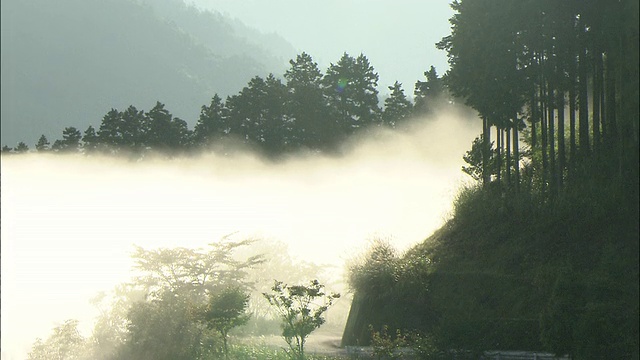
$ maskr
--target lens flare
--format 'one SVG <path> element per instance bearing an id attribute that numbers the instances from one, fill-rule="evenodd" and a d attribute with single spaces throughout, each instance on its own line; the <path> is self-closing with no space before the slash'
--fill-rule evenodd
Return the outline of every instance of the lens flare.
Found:
<path id="1" fill-rule="evenodd" d="M 348 79 L 344 78 L 340 78 L 338 81 L 336 88 L 336 91 L 339 93 L 343 93 L 348 83 Z"/>

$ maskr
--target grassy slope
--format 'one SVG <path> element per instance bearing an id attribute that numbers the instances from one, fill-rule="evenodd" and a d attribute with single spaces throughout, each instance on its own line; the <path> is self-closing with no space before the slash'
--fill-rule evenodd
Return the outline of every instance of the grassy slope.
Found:
<path id="1" fill-rule="evenodd" d="M 631 180 L 582 178 L 552 200 L 524 191 L 518 196 L 469 188 L 460 194 L 456 203 L 454 216 L 442 229 L 398 259 L 392 276 L 395 280 L 386 293 L 366 290 L 370 283 L 356 288 L 361 314 L 353 332 L 358 333 L 350 342 L 366 342 L 367 332 L 361 329 L 367 323 L 378 327 L 383 324 L 430 334 L 442 348 L 451 349 L 455 348 L 481 351 L 491 349 L 540 350 L 572 354 L 579 358 L 638 358 L 638 192 L 637 179 Z"/>

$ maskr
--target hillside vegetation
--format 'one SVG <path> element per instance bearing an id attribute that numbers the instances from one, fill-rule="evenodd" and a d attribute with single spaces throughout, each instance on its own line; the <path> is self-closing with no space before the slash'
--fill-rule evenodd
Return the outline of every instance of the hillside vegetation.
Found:
<path id="1" fill-rule="evenodd" d="M 398 257 L 387 245 L 381 244 L 372 249 L 366 261 L 352 270 L 351 282 L 356 291 L 356 297 L 343 342 L 367 344 L 371 337 L 368 324 L 379 330 L 382 326 L 420 332 L 444 350 L 459 349 L 476 351 L 497 350 L 540 350 L 572 355 L 576 358 L 638 358 L 638 180 L 612 179 L 603 176 L 599 178 L 581 178 L 575 188 L 550 201 L 530 194 L 511 199 L 476 187 L 460 192 L 452 219 L 432 236 L 403 255 Z"/>
<path id="2" fill-rule="evenodd" d="M 42 133 L 51 139 L 64 126 L 73 126 L 82 129 L 97 122 L 112 107 L 119 108 L 134 104 L 152 107 L 158 100 L 166 103 L 175 114 L 193 125 L 201 108 L 215 92 L 223 96 L 237 92 L 251 77 L 284 70 L 288 59 L 295 55 L 295 50 L 283 40 L 274 36 L 267 37 L 219 14 L 202 12 L 177 0 L 148 1 L 120 0 L 99 1 L 95 0 L 28 1 L 2 0 L 2 143 L 14 144 L 20 141 L 35 142 Z"/>
<path id="3" fill-rule="evenodd" d="M 369 343 L 373 332 L 388 328 L 417 333 L 435 358 L 461 350 L 476 358 L 486 350 L 544 350 L 578 359 L 638 359 L 638 244 L 639 238 L 638 185 L 638 3 L 631 1 L 604 2 L 580 2 L 530 1 L 515 6 L 510 0 L 453 1 L 452 33 L 437 44 L 449 54 L 450 71 L 444 77 L 449 92 L 479 112 L 484 130 L 464 157 L 468 165 L 462 170 L 478 181 L 477 186 L 461 190 L 451 218 L 441 230 L 400 257 L 388 243 L 378 243 L 362 261 L 351 268 L 350 282 L 356 294 L 343 339 L 344 345 Z"/>

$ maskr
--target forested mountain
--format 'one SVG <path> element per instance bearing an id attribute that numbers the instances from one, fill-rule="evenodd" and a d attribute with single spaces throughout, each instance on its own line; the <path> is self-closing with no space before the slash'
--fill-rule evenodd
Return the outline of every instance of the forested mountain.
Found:
<path id="1" fill-rule="evenodd" d="M 123 108 L 133 103 L 151 108 L 158 100 L 165 102 L 177 116 L 193 124 L 202 105 L 207 103 L 214 93 L 226 95 L 236 92 L 253 76 L 273 72 L 279 73 L 286 67 L 286 60 L 294 56 L 294 51 L 285 41 L 272 35 L 263 35 L 221 15 L 203 12 L 186 6 L 180 1 L 167 0 L 150 2 L 127 0 L 63 0 L 54 2 L 41 0 L 2 0 L 2 113 L 2 144 L 14 144 L 18 141 L 35 142 L 43 133 L 52 139 L 64 125 L 84 129 L 90 124 L 97 125 L 104 114 L 113 107 Z"/>

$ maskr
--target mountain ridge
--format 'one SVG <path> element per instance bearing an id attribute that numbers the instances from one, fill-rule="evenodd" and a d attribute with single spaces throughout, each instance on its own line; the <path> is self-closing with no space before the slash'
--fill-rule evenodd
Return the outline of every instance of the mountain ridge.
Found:
<path id="1" fill-rule="evenodd" d="M 223 97 L 239 91 L 252 76 L 281 72 L 286 66 L 286 59 L 293 54 L 270 53 L 263 48 L 254 46 L 235 32 L 233 22 L 220 14 L 200 11 L 201 22 L 209 25 L 202 30 L 211 32 L 215 26 L 228 29 L 212 35 L 208 45 L 201 40 L 206 33 L 197 34 L 180 24 L 199 11 L 178 1 L 166 0 L 155 4 L 165 4 L 164 12 L 182 7 L 182 20 L 161 16 L 161 11 L 145 2 L 129 0 L 62 0 L 54 3 L 41 0 L 2 1 L 2 106 L 2 145 L 14 146 L 19 140 L 33 145 L 42 133 L 52 140 L 60 137 L 64 127 L 73 126 L 83 131 L 90 125 L 98 126 L 103 116 L 112 108 L 122 109 L 132 105 L 148 111 L 157 101 L 165 103 L 169 111 L 194 126 L 201 106 L 207 104 L 216 92 Z M 236 47 L 231 51 L 211 48 L 215 42 Z M 286 48 L 281 39 L 280 49 Z"/>

